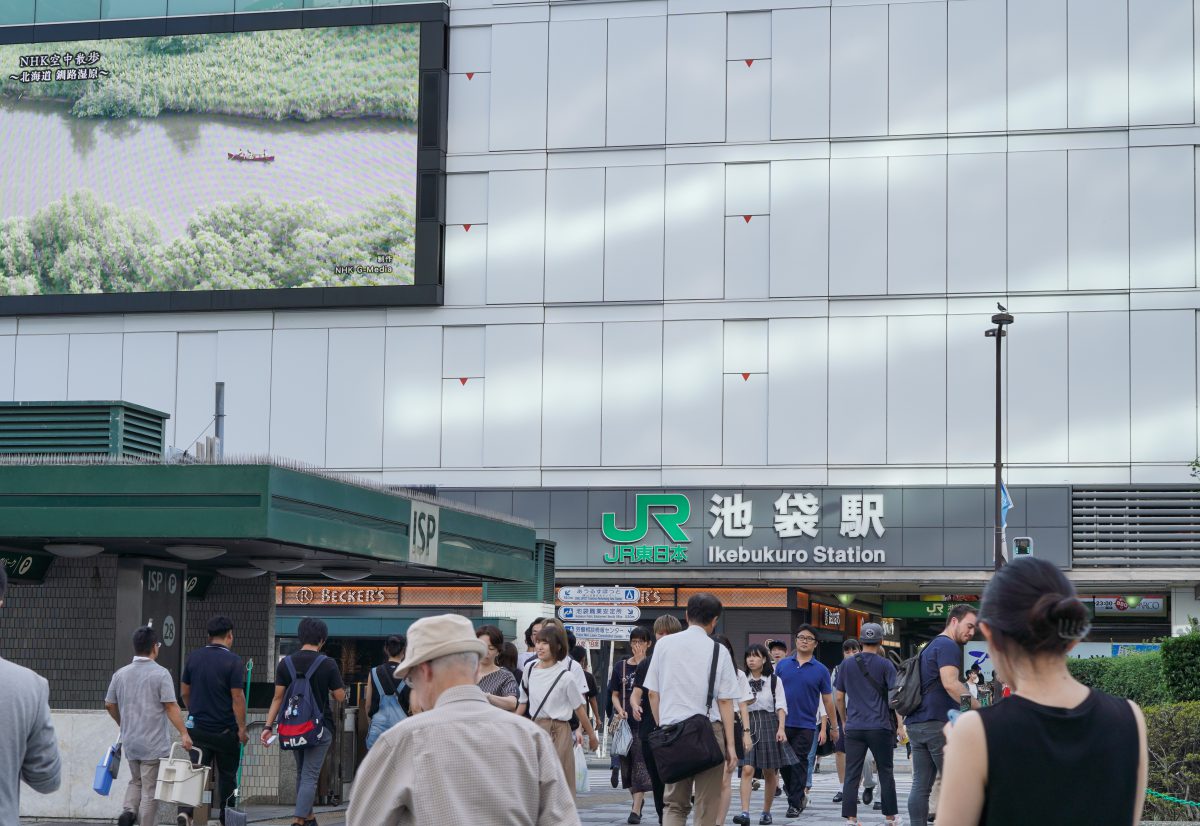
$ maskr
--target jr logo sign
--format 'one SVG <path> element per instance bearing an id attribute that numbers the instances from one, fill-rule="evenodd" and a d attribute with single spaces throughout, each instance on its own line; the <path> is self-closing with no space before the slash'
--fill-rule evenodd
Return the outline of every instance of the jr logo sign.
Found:
<path id="1" fill-rule="evenodd" d="M 645 538 L 649 529 L 649 520 L 652 516 L 671 542 L 682 543 L 691 541 L 681 526 L 690 518 L 690 502 L 684 494 L 664 493 L 662 494 L 637 494 L 635 498 L 635 523 L 632 529 L 621 529 L 616 526 L 616 513 L 602 513 L 602 534 L 607 541 L 618 544 L 627 544 L 639 542 Z"/>

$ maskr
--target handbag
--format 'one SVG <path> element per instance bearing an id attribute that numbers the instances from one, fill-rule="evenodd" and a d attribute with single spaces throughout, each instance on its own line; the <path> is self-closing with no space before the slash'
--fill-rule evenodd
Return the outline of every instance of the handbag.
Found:
<path id="1" fill-rule="evenodd" d="M 627 721 L 623 719 L 615 718 L 611 738 L 610 753 L 622 757 L 627 756 L 632 745 L 633 739 L 632 733 Z"/>
<path id="2" fill-rule="evenodd" d="M 712 723 L 707 712 L 712 705 L 720 645 L 714 641 L 714 651 L 711 665 L 704 713 L 694 715 L 678 723 L 662 726 L 650 734 L 648 740 L 660 776 L 664 783 L 674 783 L 693 776 L 723 763 L 725 759 L 721 746 L 714 733 Z"/>
<path id="3" fill-rule="evenodd" d="M 117 778 L 121 759 L 121 743 L 119 740 L 108 748 L 95 770 L 93 786 L 93 791 L 106 797 L 110 793 L 113 781 Z"/>
<path id="4" fill-rule="evenodd" d="M 584 794 L 588 792 L 590 787 L 589 776 L 589 771 L 585 755 L 581 746 L 576 744 L 573 751 L 575 775 L 574 779 L 576 792 L 578 794 Z"/>

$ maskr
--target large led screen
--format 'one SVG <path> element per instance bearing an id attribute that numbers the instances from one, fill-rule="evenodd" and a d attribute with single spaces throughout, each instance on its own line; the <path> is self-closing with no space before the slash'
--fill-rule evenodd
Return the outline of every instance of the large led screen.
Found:
<path id="1" fill-rule="evenodd" d="M 420 25 L 399 24 L 0 46 L 0 296 L 406 285 L 413 284 Z"/>

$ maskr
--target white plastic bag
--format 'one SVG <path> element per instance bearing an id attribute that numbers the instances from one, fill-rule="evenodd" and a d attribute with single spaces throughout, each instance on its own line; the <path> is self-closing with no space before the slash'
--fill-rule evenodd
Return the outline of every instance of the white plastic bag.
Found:
<path id="1" fill-rule="evenodd" d="M 632 744 L 632 732 L 627 722 L 623 719 L 617 719 L 616 724 L 613 728 L 610 750 L 612 754 L 624 757 L 628 755 Z"/>
<path id="2" fill-rule="evenodd" d="M 583 750 L 581 746 L 577 744 L 574 748 L 575 780 L 575 786 L 577 794 L 583 794 L 589 792 L 589 776 L 586 758 Z"/>

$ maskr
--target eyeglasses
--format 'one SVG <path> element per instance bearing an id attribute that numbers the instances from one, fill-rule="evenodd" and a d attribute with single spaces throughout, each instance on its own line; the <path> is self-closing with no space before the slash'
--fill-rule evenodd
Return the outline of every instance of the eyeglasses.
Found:
<path id="1" fill-rule="evenodd" d="M 813 643 L 817 641 L 814 636 L 806 635 L 797 635 L 796 639 L 798 642 Z"/>

